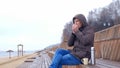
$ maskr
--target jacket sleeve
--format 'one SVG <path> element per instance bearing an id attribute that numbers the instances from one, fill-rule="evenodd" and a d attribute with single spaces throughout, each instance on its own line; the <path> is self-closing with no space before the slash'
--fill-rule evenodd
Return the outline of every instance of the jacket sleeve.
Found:
<path id="1" fill-rule="evenodd" d="M 72 33 L 68 41 L 68 46 L 73 46 L 74 44 L 75 38 L 76 38 L 75 34 Z"/>
<path id="2" fill-rule="evenodd" d="M 76 32 L 75 35 L 80 41 L 80 43 L 82 43 L 84 45 L 91 43 L 95 42 L 94 41 L 94 29 L 93 28 L 89 28 L 87 29 L 86 30 L 84 34 L 82 33 L 84 32 L 78 31 Z"/>

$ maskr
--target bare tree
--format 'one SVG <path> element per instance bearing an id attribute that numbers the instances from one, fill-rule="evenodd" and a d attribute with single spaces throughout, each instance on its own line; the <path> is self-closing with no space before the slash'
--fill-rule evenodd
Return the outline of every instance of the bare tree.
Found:
<path id="1" fill-rule="evenodd" d="M 72 21 L 68 22 L 65 26 L 63 31 L 63 35 L 62 39 L 63 41 L 67 41 L 69 38 L 72 31 L 71 26 L 72 28 Z"/>
<path id="2" fill-rule="evenodd" d="M 102 8 L 96 9 L 93 10 L 89 12 L 88 19 L 89 24 L 95 27 L 95 31 L 98 31 L 112 26 L 118 24 L 120 24 L 120 0 L 112 0 L 114 1 L 107 6 Z"/>

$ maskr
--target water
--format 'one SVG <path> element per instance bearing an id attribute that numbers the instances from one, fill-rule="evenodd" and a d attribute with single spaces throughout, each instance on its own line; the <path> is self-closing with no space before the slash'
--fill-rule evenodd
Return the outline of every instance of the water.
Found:
<path id="1" fill-rule="evenodd" d="M 0 58 L 4 57 L 8 57 L 9 55 L 9 53 L 5 51 L 0 51 Z M 18 55 L 17 51 L 13 51 L 15 52 L 11 52 L 11 57 L 16 56 Z M 26 51 L 22 54 L 30 54 L 34 53 L 34 51 Z"/>

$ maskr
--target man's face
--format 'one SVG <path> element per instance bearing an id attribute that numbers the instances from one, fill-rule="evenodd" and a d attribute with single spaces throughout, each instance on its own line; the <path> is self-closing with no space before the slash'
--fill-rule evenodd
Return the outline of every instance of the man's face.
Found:
<path id="1" fill-rule="evenodd" d="M 80 20 L 76 18 L 74 21 L 74 23 L 76 26 L 77 24 L 79 28 L 82 27 L 82 22 Z"/>

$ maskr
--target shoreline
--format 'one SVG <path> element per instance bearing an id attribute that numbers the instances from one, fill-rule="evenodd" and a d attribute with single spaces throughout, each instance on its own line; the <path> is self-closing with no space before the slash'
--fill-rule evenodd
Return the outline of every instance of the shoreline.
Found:
<path id="1" fill-rule="evenodd" d="M 0 68 L 15 68 L 25 61 L 28 57 L 29 58 L 37 56 L 37 54 L 35 53 L 31 54 L 28 54 L 23 56 L 17 57 L 18 56 L 12 57 L 10 60 L 9 57 L 0 58 Z"/>
<path id="2" fill-rule="evenodd" d="M 0 59 L 5 57 L 9 57 L 9 53 L 5 51 L 0 51 Z M 24 55 L 31 54 L 35 53 L 35 51 L 24 51 L 24 53 L 23 51 Z M 13 57 L 18 56 L 18 52 L 16 51 L 15 51 L 11 53 L 11 57 Z"/>

